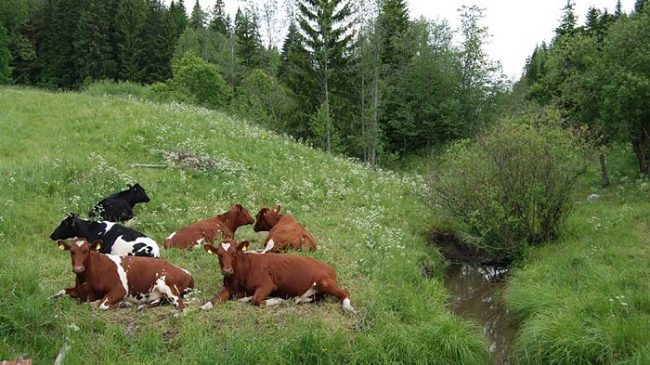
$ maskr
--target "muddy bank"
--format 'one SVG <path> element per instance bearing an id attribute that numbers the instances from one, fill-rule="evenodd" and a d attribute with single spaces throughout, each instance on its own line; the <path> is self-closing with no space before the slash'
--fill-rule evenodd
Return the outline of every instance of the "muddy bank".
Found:
<path id="1" fill-rule="evenodd" d="M 487 265 L 508 267 L 512 263 L 513 259 L 510 255 L 499 255 L 480 248 L 481 244 L 481 239 L 479 238 L 453 231 L 431 231 L 428 236 L 428 241 L 431 245 L 435 246 L 447 262 L 458 264 Z"/>

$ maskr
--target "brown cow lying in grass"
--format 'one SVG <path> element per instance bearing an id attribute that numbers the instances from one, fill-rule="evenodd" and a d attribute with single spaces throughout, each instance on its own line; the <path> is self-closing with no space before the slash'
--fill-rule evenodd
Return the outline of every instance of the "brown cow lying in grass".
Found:
<path id="1" fill-rule="evenodd" d="M 262 208 L 256 216 L 256 222 L 254 228 L 254 232 L 265 231 L 269 232 L 263 243 L 264 248 L 262 253 L 284 251 L 290 248 L 295 250 L 306 249 L 313 252 L 317 247 L 317 243 L 313 236 L 291 215 L 280 213 L 281 205 L 276 205 L 273 210 L 266 208 Z"/>
<path id="2" fill-rule="evenodd" d="M 86 240 L 80 239 L 69 244 L 64 241 L 57 241 L 60 249 L 70 251 L 72 261 L 73 271 L 76 275 L 76 287 L 64 289 L 52 297 L 57 297 L 67 294 L 85 301 L 99 301 L 99 308 L 104 309 L 115 308 L 122 300 L 139 305 L 138 309 L 158 306 L 163 298 L 175 305 L 178 312 L 184 309 L 183 296 L 194 287 L 193 278 L 189 272 L 173 265 L 164 260 L 146 257 L 130 256 L 118 256 L 101 254 L 92 250 L 91 246 Z"/>
<path id="3" fill-rule="evenodd" d="M 227 240 L 217 247 L 211 244 L 205 244 L 204 249 L 210 254 L 216 254 L 219 259 L 220 268 L 223 275 L 223 286 L 213 300 L 205 304 L 201 309 L 210 309 L 215 304 L 232 298 L 247 302 L 251 301 L 253 305 L 276 305 L 288 298 L 295 298 L 296 303 L 307 303 L 315 299 L 315 295 L 319 293 L 328 294 L 336 297 L 341 300 L 343 310 L 348 313 L 356 313 L 350 302 L 349 293 L 337 285 L 335 270 L 327 263 L 307 257 L 283 254 L 269 254 L 245 253 L 250 242 L 244 241 L 239 244 L 233 240 Z M 280 298 L 267 299 L 271 296 Z"/>
<path id="4" fill-rule="evenodd" d="M 215 239 L 219 241 L 228 238 L 234 238 L 235 231 L 241 226 L 246 225 L 253 224 L 254 220 L 248 211 L 240 204 L 232 205 L 229 211 L 211 218 L 190 224 L 172 233 L 164 242 L 164 248 L 174 247 L 184 249 L 190 249 L 199 246 L 205 242 L 214 243 Z"/>

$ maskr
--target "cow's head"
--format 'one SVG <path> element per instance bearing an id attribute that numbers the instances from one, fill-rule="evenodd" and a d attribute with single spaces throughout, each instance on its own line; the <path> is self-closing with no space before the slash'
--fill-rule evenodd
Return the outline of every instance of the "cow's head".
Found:
<path id="1" fill-rule="evenodd" d="M 216 254 L 219 258 L 220 267 L 222 274 L 226 277 L 233 275 L 236 269 L 235 259 L 237 255 L 244 251 L 246 251 L 249 245 L 249 241 L 243 241 L 239 244 L 233 239 L 228 239 L 223 241 L 220 246 L 216 247 L 212 244 L 205 244 L 203 247 L 208 254 Z"/>
<path id="2" fill-rule="evenodd" d="M 99 250 L 102 244 L 102 240 L 95 241 L 92 245 L 84 239 L 78 239 L 69 244 L 64 241 L 60 240 L 56 243 L 60 249 L 70 251 L 73 270 L 74 273 L 79 274 L 84 273 L 87 269 L 88 263 L 88 259 L 92 250 Z"/>
<path id="3" fill-rule="evenodd" d="M 256 217 L 256 221 L 255 225 L 253 229 L 255 232 L 264 231 L 269 231 L 279 220 L 282 216 L 280 212 L 281 206 L 277 204 L 272 210 L 268 208 L 263 208 L 257 213 Z"/>
<path id="4" fill-rule="evenodd" d="M 251 215 L 250 215 L 249 211 L 240 204 L 236 204 L 230 207 L 231 212 L 233 212 L 235 216 L 235 221 L 237 224 L 237 226 L 249 225 L 254 223 L 255 221 Z"/>
<path id="5" fill-rule="evenodd" d="M 62 221 L 60 224 L 53 232 L 50 236 L 50 239 L 53 240 L 65 239 L 80 236 L 79 229 L 79 224 L 84 222 L 74 213 L 69 213 Z"/>
<path id="6" fill-rule="evenodd" d="M 148 202 L 151 200 L 150 199 L 143 188 L 138 184 L 140 183 L 133 184 L 135 185 L 128 184 L 128 190 L 131 194 L 134 199 L 132 200 L 135 202 Z"/>

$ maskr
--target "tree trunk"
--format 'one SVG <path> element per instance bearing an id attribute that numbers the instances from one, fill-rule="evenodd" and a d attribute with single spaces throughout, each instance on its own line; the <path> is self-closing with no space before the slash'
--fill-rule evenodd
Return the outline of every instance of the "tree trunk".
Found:
<path id="1" fill-rule="evenodd" d="M 645 129 L 640 129 L 637 138 L 631 141 L 633 146 L 634 151 L 637 157 L 638 164 L 640 173 L 647 176 L 650 175 L 650 163 L 649 159 L 650 155 L 650 138 L 647 133 Z"/>
<path id="2" fill-rule="evenodd" d="M 361 126 L 361 142 L 363 158 L 363 162 L 367 164 L 368 162 L 368 146 L 366 133 L 365 118 L 365 61 L 364 44 L 363 33 L 360 37 L 361 67 L 361 87 L 360 98 L 361 108 L 360 112 Z"/>
<path id="3" fill-rule="evenodd" d="M 606 187 L 610 184 L 604 153 L 601 151 L 599 155 L 599 158 L 601 170 L 601 183 L 602 187 Z"/>

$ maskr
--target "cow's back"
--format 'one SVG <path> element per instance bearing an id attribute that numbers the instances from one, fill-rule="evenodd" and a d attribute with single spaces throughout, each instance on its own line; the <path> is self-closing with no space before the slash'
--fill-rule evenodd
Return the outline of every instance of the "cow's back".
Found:
<path id="1" fill-rule="evenodd" d="M 220 222 L 214 218 L 204 220 L 192 223 L 172 233 L 165 241 L 164 246 L 167 248 L 171 247 L 184 248 L 190 248 L 201 244 L 205 240 L 213 243 L 218 232 L 223 232 L 224 237 L 228 236 L 228 229 Z"/>
<path id="2" fill-rule="evenodd" d="M 174 265 L 165 260 L 146 257 L 139 257 L 131 256 L 121 258 L 121 266 L 125 269 L 129 289 L 129 293 L 146 293 L 160 280 L 170 283 L 174 283 L 178 288 L 193 288 L 193 278 L 189 272 Z"/>

